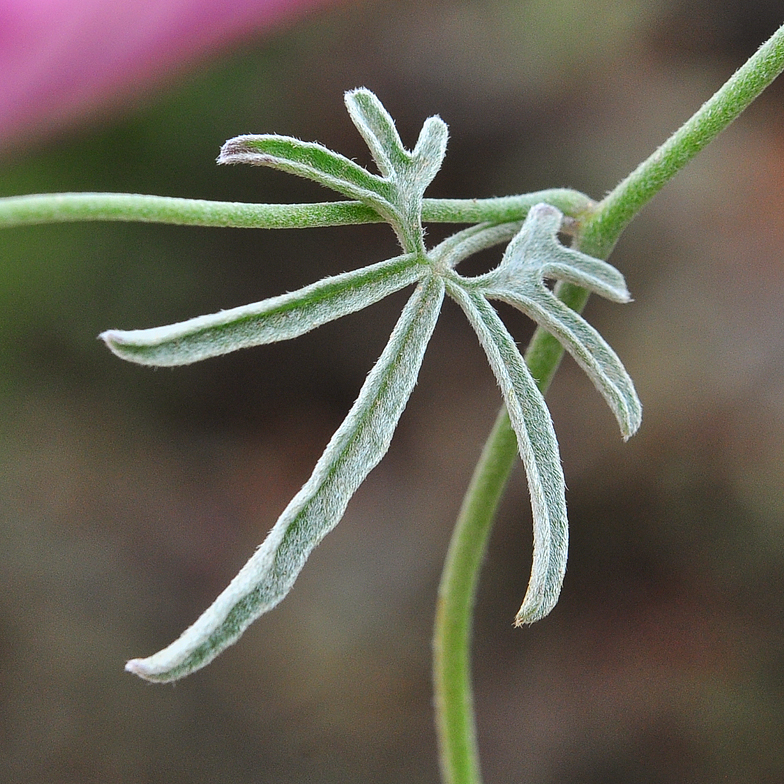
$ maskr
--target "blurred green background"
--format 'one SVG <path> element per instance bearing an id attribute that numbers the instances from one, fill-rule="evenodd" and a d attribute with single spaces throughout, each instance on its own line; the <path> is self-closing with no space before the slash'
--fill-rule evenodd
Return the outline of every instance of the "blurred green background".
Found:
<path id="1" fill-rule="evenodd" d="M 447 305 L 391 451 L 354 499 L 343 522 L 316 551 L 290 597 L 210 667 L 178 685 L 150 687 L 121 671 L 126 658 L 154 653 L 196 618 L 250 554 L 308 473 L 380 353 L 405 293 L 299 339 L 180 369 L 157 371 L 123 364 L 94 339 L 102 329 L 154 326 L 256 300 L 393 254 L 393 233 L 381 225 L 287 233 L 89 223 L 4 230 L 0 274 L 0 428 L 0 779 L 10 782 L 429 783 L 438 781 L 431 703 L 429 639 L 440 567 L 459 502 L 499 404 L 499 394 L 471 331 L 454 306 Z M 528 630 L 511 628 L 530 570 L 530 515 L 522 471 L 511 482 L 483 573 L 476 625 L 475 664 L 480 745 L 487 782 L 562 784 L 784 781 L 784 495 L 784 84 L 779 82 L 658 197 L 630 227 L 613 256 L 637 301 L 623 308 L 592 299 L 586 314 L 626 361 L 646 410 L 641 432 L 623 445 L 609 410 L 570 360 L 565 362 L 549 395 L 568 482 L 572 540 L 564 594 L 552 616 Z M 784 18 L 782 2 L 410 0 L 342 4 L 202 68 L 124 114 L 0 159 L 0 194 L 94 189 L 250 201 L 306 201 L 332 197 L 310 184 L 275 172 L 213 165 L 221 142 L 237 133 L 276 132 L 322 142 L 366 164 L 369 156 L 343 109 L 342 91 L 364 84 L 378 93 L 410 145 L 428 114 L 439 113 L 451 127 L 449 154 L 430 196 L 483 197 L 567 185 L 600 197 L 697 108 Z M 531 332 L 524 319 L 502 312 L 521 343 Z"/>

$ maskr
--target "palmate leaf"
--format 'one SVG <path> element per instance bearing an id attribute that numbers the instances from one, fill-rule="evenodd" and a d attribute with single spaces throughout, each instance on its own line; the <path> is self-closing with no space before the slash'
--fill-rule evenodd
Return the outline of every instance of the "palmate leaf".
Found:
<path id="1" fill-rule="evenodd" d="M 343 423 L 334 435 L 307 482 L 286 508 L 260 547 L 209 609 L 171 645 L 149 658 L 129 660 L 125 669 L 148 680 L 162 682 L 176 680 L 206 665 L 224 649 L 235 642 L 251 622 L 281 601 L 289 591 L 312 550 L 339 521 L 356 489 L 387 451 L 395 428 L 414 386 L 425 350 L 439 314 L 444 292 L 443 279 L 429 275 L 418 286 L 406 305 L 385 349 L 368 376 L 357 399 Z"/>
<path id="2" fill-rule="evenodd" d="M 404 255 L 353 271 L 334 276 L 290 293 L 167 326 L 138 330 L 108 330 L 100 335 L 110 349 L 121 358 L 144 365 L 165 366 L 183 365 L 224 354 L 242 348 L 291 339 L 335 319 L 364 308 L 409 285 L 422 276 L 424 268 L 415 255 Z"/>
<path id="3" fill-rule="evenodd" d="M 480 293 L 448 280 L 447 291 L 462 308 L 476 332 L 499 384 L 516 437 L 527 479 L 532 510 L 534 539 L 531 576 L 522 605 L 514 621 L 519 625 L 536 622 L 548 614 L 557 602 L 566 569 L 568 549 L 568 528 L 565 497 L 565 482 L 561 466 L 557 440 L 547 406 L 514 341 L 494 309 Z"/>
<path id="4" fill-rule="evenodd" d="M 534 544 L 531 577 L 516 623 L 530 623 L 544 617 L 557 601 L 566 568 L 568 540 L 564 482 L 557 441 L 544 399 L 516 346 L 488 299 L 502 299 L 524 311 L 561 341 L 593 379 L 614 410 L 626 436 L 639 425 L 640 409 L 634 388 L 617 356 L 596 331 L 555 297 L 543 282 L 544 277 L 569 281 L 622 303 L 629 298 L 622 275 L 609 264 L 561 245 L 557 236 L 563 215 L 554 207 L 542 203 L 531 207 L 525 222 L 481 223 L 454 234 L 429 250 L 425 249 L 421 198 L 444 158 L 448 131 L 438 116 L 427 119 L 412 152 L 404 147 L 391 117 L 373 94 L 360 88 L 345 95 L 349 113 L 381 172 L 380 177 L 318 144 L 276 135 L 241 136 L 226 143 L 219 162 L 246 162 L 265 165 L 313 179 L 369 206 L 393 226 L 405 252 L 402 256 L 333 277 L 291 293 L 165 327 L 129 331 L 109 330 L 101 336 L 116 355 L 147 365 L 181 365 L 246 347 L 296 337 L 322 324 L 365 307 L 414 282 L 418 282 L 380 358 L 371 371 L 347 417 L 328 444 L 310 478 L 281 515 L 260 547 L 211 607 L 172 644 L 150 658 L 130 660 L 126 669 L 150 680 L 171 682 L 205 665 L 239 637 L 254 619 L 276 605 L 288 593 L 311 551 L 340 520 L 353 493 L 385 453 L 414 384 L 446 290 L 460 304 L 474 328 L 500 385 L 527 475 L 533 515 Z M 454 269 L 466 257 L 511 239 L 498 268 L 477 278 L 463 278 Z"/>

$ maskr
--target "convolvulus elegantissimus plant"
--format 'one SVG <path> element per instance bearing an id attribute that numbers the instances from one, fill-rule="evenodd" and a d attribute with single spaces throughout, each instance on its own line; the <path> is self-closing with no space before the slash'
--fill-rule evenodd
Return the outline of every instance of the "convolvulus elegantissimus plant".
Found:
<path id="1" fill-rule="evenodd" d="M 429 201 L 422 195 L 441 164 L 446 144 L 446 126 L 437 118 L 428 119 L 412 152 L 404 148 L 387 113 L 372 94 L 362 89 L 347 94 L 350 116 L 370 148 L 380 177 L 323 147 L 280 136 L 247 136 L 228 141 L 219 160 L 267 165 L 316 180 L 354 201 L 320 205 L 232 205 L 117 194 L 69 194 L 12 198 L 0 201 L 0 225 L 61 220 L 152 220 L 203 225 L 306 226 L 383 220 L 391 224 L 401 245 L 401 255 L 264 302 L 158 329 L 104 333 L 105 342 L 120 356 L 151 366 L 183 364 L 243 347 L 295 337 L 323 323 L 366 306 L 403 287 L 416 286 L 384 351 L 306 485 L 289 505 L 261 547 L 217 601 L 179 640 L 151 658 L 129 662 L 128 669 L 151 680 L 173 680 L 203 665 L 239 636 L 249 623 L 284 597 L 312 548 L 337 523 L 356 487 L 384 454 L 411 389 L 445 293 L 458 301 L 475 329 L 498 380 L 506 404 L 479 465 L 456 530 L 440 592 L 436 638 L 436 681 L 443 772 L 449 782 L 479 781 L 467 667 L 473 587 L 494 509 L 516 452 L 526 467 L 534 519 L 534 557 L 530 584 L 517 619 L 521 624 L 542 618 L 556 602 L 565 567 L 567 537 L 563 479 L 554 432 L 542 396 L 565 346 L 583 367 L 611 406 L 626 438 L 640 425 L 640 406 L 629 377 L 611 348 L 578 314 L 590 290 L 620 302 L 629 299 L 621 275 L 603 260 L 633 216 L 679 169 L 736 116 L 780 72 L 784 58 L 781 30 L 678 132 L 599 204 L 573 191 L 555 191 L 481 202 Z M 490 302 L 501 299 L 523 311 L 540 325 L 527 354 L 528 368 Z M 508 241 L 498 268 L 477 278 L 461 277 L 456 266 L 470 254 Z M 429 220 L 475 223 L 432 248 L 426 248 L 422 225 Z M 559 229 L 574 236 L 570 248 L 557 241 Z M 543 279 L 560 280 L 552 294 Z"/>

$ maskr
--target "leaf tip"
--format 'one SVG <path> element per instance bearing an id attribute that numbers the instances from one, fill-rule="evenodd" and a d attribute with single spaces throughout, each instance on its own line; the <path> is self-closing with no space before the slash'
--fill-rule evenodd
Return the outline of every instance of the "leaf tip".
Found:
<path id="1" fill-rule="evenodd" d="M 539 202 L 531 207 L 528 213 L 532 220 L 534 220 L 545 217 L 552 218 L 558 217 L 559 223 L 563 218 L 563 214 L 558 208 L 546 202 Z"/>
<path id="2" fill-rule="evenodd" d="M 222 146 L 216 160 L 219 165 L 235 163 L 234 156 L 239 146 L 239 140 L 243 137 L 234 137 L 234 138 L 227 140 Z"/>
<path id="3" fill-rule="evenodd" d="M 627 442 L 630 438 L 636 434 L 640 426 L 641 422 L 641 417 L 627 423 L 625 427 L 622 430 L 622 438 L 624 442 Z"/>
<path id="4" fill-rule="evenodd" d="M 158 328 L 149 330 L 134 330 L 126 331 L 113 329 L 107 330 L 99 334 L 98 338 L 103 341 L 112 353 L 121 359 L 143 365 L 160 366 L 167 366 L 175 364 L 186 364 L 188 361 L 172 361 L 171 357 L 165 357 L 160 350 L 156 351 L 156 343 L 139 338 L 144 332 L 155 334 Z"/>
<path id="5" fill-rule="evenodd" d="M 263 165 L 269 156 L 264 156 L 260 151 L 256 149 L 252 142 L 260 137 L 253 135 L 241 135 L 228 140 L 224 143 L 216 160 L 219 165 L 225 165 L 243 163 L 251 163 L 257 165 Z"/>
<path id="6" fill-rule="evenodd" d="M 638 430 L 641 425 L 642 419 L 642 406 L 632 387 L 632 395 L 627 403 L 628 407 L 622 420 L 619 420 L 621 425 L 621 431 L 624 442 L 628 441 Z"/>
<path id="7" fill-rule="evenodd" d="M 563 577 L 563 572 L 561 572 L 556 584 L 550 585 L 548 589 L 542 588 L 536 589 L 530 584 L 521 606 L 514 619 L 514 627 L 519 627 L 530 625 L 545 618 L 554 608 L 558 602 L 560 595 Z"/>
<path id="8" fill-rule="evenodd" d="M 366 98 L 377 101 L 379 100 L 372 91 L 363 86 L 364 87 L 359 87 L 348 90 L 344 93 L 344 102 L 348 104 L 359 98 Z"/>
<path id="9" fill-rule="evenodd" d="M 132 659 L 127 661 L 124 668 L 126 672 L 133 674 L 145 680 L 151 681 L 155 680 L 152 672 L 146 663 L 146 659 Z"/>
<path id="10" fill-rule="evenodd" d="M 561 566 L 557 569 L 557 573 L 548 575 L 548 584 L 542 584 L 533 575 L 522 604 L 514 619 L 514 627 L 519 627 L 530 625 L 545 618 L 554 608 L 559 600 L 565 569 L 565 558 L 566 554 L 564 549 L 564 556 Z"/>
<path id="11" fill-rule="evenodd" d="M 554 603 L 547 605 L 524 601 L 514 620 L 514 627 L 519 628 L 531 625 L 547 616 L 554 606 Z"/>
<path id="12" fill-rule="evenodd" d="M 365 87 L 359 87 L 344 92 L 344 103 L 353 119 L 357 112 L 364 115 L 368 110 L 377 112 L 387 118 L 390 123 L 394 124 L 394 122 L 378 97 L 373 91 Z"/>
<path id="13" fill-rule="evenodd" d="M 182 666 L 183 663 L 160 657 L 163 651 L 149 657 L 132 659 L 127 661 L 124 667 L 125 671 L 151 683 L 169 683 L 181 679 L 200 667 L 192 667 Z"/>
<path id="14" fill-rule="evenodd" d="M 121 347 L 124 343 L 123 334 L 120 330 L 109 329 L 111 330 L 106 330 L 98 335 L 98 339 L 103 341 L 106 346 L 116 355 L 121 356 Z"/>

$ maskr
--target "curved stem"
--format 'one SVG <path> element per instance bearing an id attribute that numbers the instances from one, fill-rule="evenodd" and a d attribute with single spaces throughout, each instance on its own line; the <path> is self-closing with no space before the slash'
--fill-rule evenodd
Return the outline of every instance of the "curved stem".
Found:
<path id="1" fill-rule="evenodd" d="M 149 222 L 210 227 L 257 228 L 301 228 L 385 222 L 373 209 L 357 201 L 298 204 L 256 204 L 117 193 L 60 193 L 17 196 L 0 198 L 0 227 L 62 222 L 99 221 Z M 523 220 L 532 205 L 542 202 L 548 202 L 570 216 L 578 218 L 588 212 L 595 203 L 585 195 L 569 189 L 551 189 L 518 196 L 486 199 L 424 199 L 423 218 L 425 222 L 470 223 L 483 222 L 500 223 Z"/>
<path id="2" fill-rule="evenodd" d="M 471 679 L 470 646 L 473 610 L 479 572 L 497 507 L 517 453 L 516 439 L 504 407 L 500 412 L 482 453 L 463 503 L 451 540 L 438 592 L 433 648 L 434 686 L 437 729 L 442 778 L 445 784 L 478 784 L 481 780 L 475 725 Z"/>
<path id="3" fill-rule="evenodd" d="M 506 410 L 502 408 L 485 445 L 466 494 L 452 535 L 438 592 L 434 637 L 434 685 L 437 729 L 442 775 L 445 784 L 480 784 L 481 780 L 472 695 L 470 651 L 473 612 L 479 573 L 498 506 L 517 455 L 517 443 Z M 538 328 L 526 353 L 526 361 L 541 391 L 545 394 L 563 355 L 563 347 L 548 333 Z M 587 300 L 587 292 L 571 284 L 561 284 L 556 288 L 559 297 L 579 313 Z"/>

